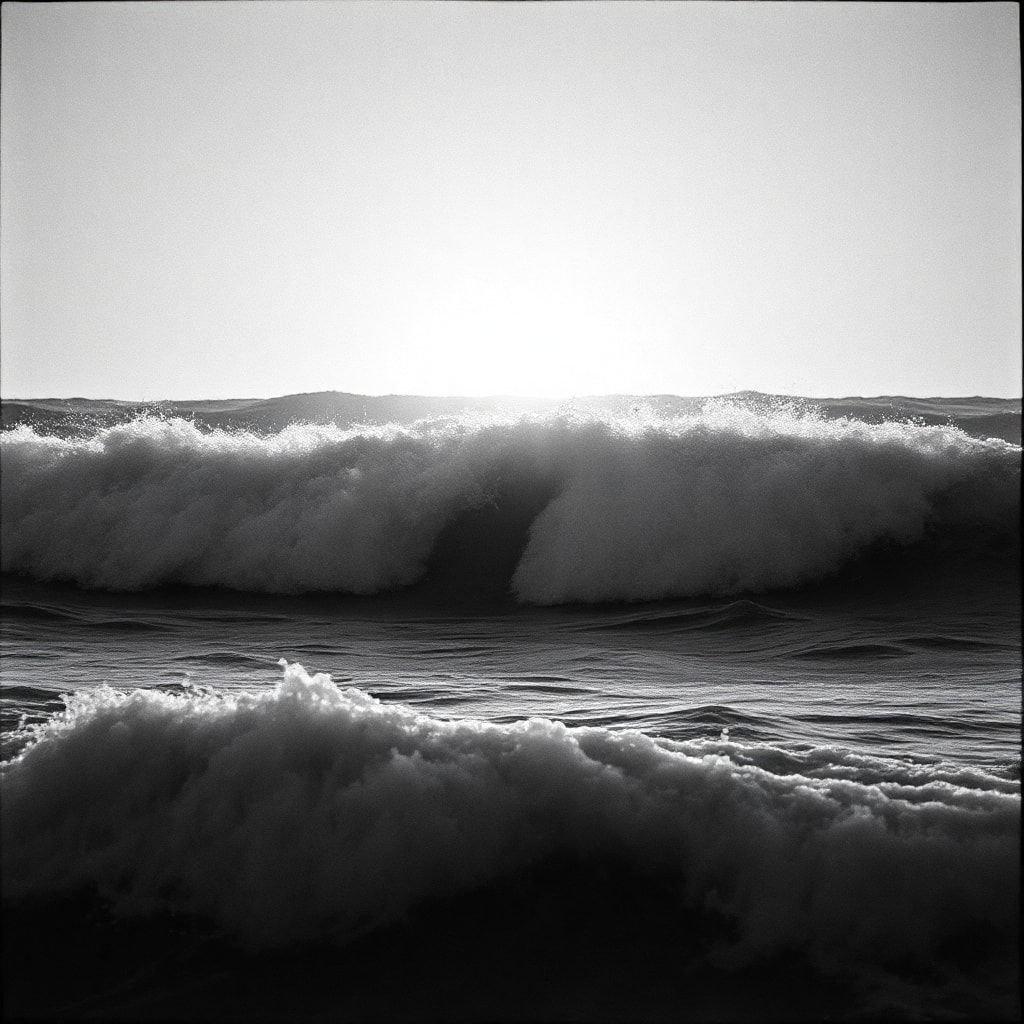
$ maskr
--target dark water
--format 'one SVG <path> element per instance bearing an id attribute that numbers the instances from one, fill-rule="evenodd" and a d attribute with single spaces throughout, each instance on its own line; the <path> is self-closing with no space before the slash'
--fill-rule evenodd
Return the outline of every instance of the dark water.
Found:
<path id="1" fill-rule="evenodd" d="M 441 400 L 305 396 L 262 403 L 203 403 L 145 416 L 115 403 L 3 403 L 3 758 L 5 989 L 11 1016 L 120 1019 L 839 1019 L 1019 1017 L 1020 678 L 1020 404 L 988 399 L 831 401 L 611 399 L 560 409 L 496 403 L 467 411 Z"/>

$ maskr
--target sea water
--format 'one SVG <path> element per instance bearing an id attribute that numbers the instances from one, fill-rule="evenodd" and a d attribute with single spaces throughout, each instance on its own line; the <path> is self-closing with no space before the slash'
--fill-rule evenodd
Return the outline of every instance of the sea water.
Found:
<path id="1" fill-rule="evenodd" d="M 3 435 L 3 893 L 11 938 L 4 978 L 17 1015 L 195 1019 L 344 1017 L 479 1019 L 784 1019 L 1018 1015 L 1020 751 L 1020 404 L 995 400 L 786 402 L 748 395 L 729 400 L 612 399 L 549 407 L 327 396 L 144 409 L 104 402 L 5 403 Z M 134 966 L 128 982 L 98 963 L 98 947 Z M 50 964 L 57 951 L 74 966 L 54 986 Z"/>

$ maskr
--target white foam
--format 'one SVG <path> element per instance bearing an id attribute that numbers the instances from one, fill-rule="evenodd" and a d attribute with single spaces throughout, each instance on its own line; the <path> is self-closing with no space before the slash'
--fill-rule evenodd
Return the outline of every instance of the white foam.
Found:
<path id="1" fill-rule="evenodd" d="M 852 420 L 828 421 L 783 410 L 768 415 L 721 405 L 698 417 L 669 423 L 636 435 L 614 434 L 570 476 L 565 490 L 539 516 L 513 582 L 518 592 L 532 602 L 634 600 L 705 594 L 725 595 L 796 584 L 820 578 L 880 540 L 908 543 L 920 539 L 930 527 L 1007 521 L 1019 481 L 1019 451 L 1004 442 L 978 442 L 952 428 L 890 423 L 873 426 Z"/>
<path id="2" fill-rule="evenodd" d="M 693 416 L 452 418 L 409 425 L 353 429 L 295 424 L 273 435 L 200 430 L 186 420 L 143 418 L 76 441 L 44 436 L 23 425 L 0 435 L 2 464 L 2 569 L 118 590 L 182 583 L 281 593 L 316 590 L 374 593 L 418 581 L 443 527 L 468 510 L 500 506 L 518 491 L 555 484 L 556 495 L 537 515 L 511 585 L 521 600 L 536 603 L 641 599 L 736 592 L 796 584 L 828 574 L 878 541 L 913 542 L 929 530 L 1013 528 L 1019 506 L 1020 449 L 1003 441 L 973 439 L 954 427 L 830 420 L 785 408 L 767 412 L 711 403 Z"/>
<path id="3" fill-rule="evenodd" d="M 164 907 L 204 914 L 252 945 L 274 945 L 335 930 L 341 936 L 394 918 L 426 899 L 444 897 L 505 877 L 552 855 L 617 861 L 677 876 L 683 907 L 713 908 L 735 919 L 741 938 L 732 955 L 745 958 L 797 946 L 825 959 L 929 958 L 973 927 L 1012 943 L 1019 889 L 1020 782 L 981 771 L 872 758 L 826 748 L 797 752 L 725 741 L 669 742 L 634 731 L 576 728 L 537 718 L 505 726 L 477 720 L 444 721 L 385 703 L 289 664 L 276 690 L 250 694 L 89 691 L 70 697 L 68 711 L 35 728 L 31 742 L 2 768 L 3 882 L 5 897 L 47 896 L 95 885 L 127 911 Z"/>

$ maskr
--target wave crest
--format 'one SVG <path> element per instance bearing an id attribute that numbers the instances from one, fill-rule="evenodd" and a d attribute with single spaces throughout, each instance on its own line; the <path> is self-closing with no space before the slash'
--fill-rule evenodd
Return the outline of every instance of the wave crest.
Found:
<path id="1" fill-rule="evenodd" d="M 730 594 L 798 584 L 826 576 L 879 541 L 907 544 L 944 531 L 1013 533 L 1019 513 L 1020 448 L 1001 440 L 971 438 L 955 427 L 824 419 L 789 407 L 767 411 L 708 403 L 699 414 L 666 418 L 639 412 L 632 416 L 462 417 L 380 427 L 290 426 L 272 435 L 201 429 L 186 420 L 142 418 L 74 440 L 42 435 L 23 425 L 0 435 L 3 469 L 2 569 L 111 589 L 142 589 L 176 582 L 266 592 L 337 591 L 367 594 L 403 587 L 445 568 L 434 555 L 440 537 L 480 519 L 479 537 L 459 572 L 498 571 L 486 552 L 494 545 L 507 547 L 513 576 L 496 582 L 529 603 L 638 600 L 705 594 Z M 523 495 L 531 496 L 523 523 Z"/>
<path id="2" fill-rule="evenodd" d="M 632 865 L 637 872 L 664 872 L 676 879 L 680 908 L 715 911 L 736 923 L 733 957 L 748 959 L 796 947 L 824 957 L 927 961 L 977 929 L 1003 944 L 1016 936 L 1020 809 L 1019 781 L 974 768 L 885 760 L 823 747 L 803 752 L 717 740 L 672 742 L 629 731 L 571 727 L 538 718 L 505 726 L 477 720 L 444 721 L 385 703 L 289 664 L 275 691 L 233 695 L 92 691 L 68 699 L 68 711 L 32 728 L 28 746 L 2 767 L 5 899 L 60 895 L 95 886 L 124 911 L 184 910 L 205 916 L 253 946 L 270 946 L 328 933 L 344 937 L 397 918 L 424 900 L 456 895 L 555 857 Z"/>

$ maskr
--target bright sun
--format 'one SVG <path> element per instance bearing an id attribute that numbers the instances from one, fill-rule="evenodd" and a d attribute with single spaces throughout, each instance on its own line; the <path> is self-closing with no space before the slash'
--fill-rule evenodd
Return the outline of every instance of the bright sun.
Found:
<path id="1" fill-rule="evenodd" d="M 542 396 L 564 396 L 622 390 L 631 370 L 630 339 L 625 335 L 598 277 L 570 259 L 550 257 L 458 270 L 427 294 L 421 292 L 415 320 L 410 316 L 409 333 L 419 342 L 410 346 L 409 366 L 403 368 L 410 381 L 410 389 L 455 394 L 508 394 Z"/>

